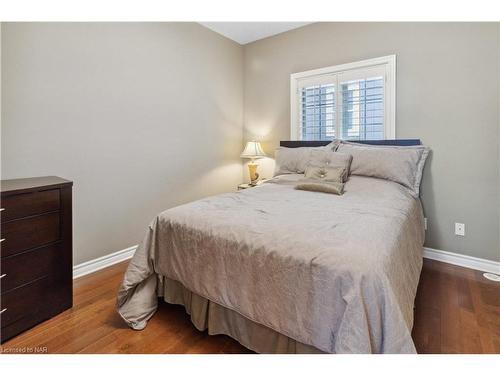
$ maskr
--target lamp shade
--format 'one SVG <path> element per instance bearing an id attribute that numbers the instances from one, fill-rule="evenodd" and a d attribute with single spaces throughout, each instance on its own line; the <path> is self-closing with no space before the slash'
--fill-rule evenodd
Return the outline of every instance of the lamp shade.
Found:
<path id="1" fill-rule="evenodd" d="M 266 156 L 259 142 L 255 141 L 251 141 L 247 142 L 245 147 L 243 151 L 240 156 L 242 158 L 247 158 L 254 159 L 264 157 Z"/>

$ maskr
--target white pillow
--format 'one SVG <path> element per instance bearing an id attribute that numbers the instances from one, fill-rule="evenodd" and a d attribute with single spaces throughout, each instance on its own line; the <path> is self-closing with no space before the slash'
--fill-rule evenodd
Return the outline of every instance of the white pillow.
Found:
<path id="1" fill-rule="evenodd" d="M 356 175 L 367 176 L 390 180 L 398 183 L 408 188 L 412 194 L 417 197 L 419 196 L 419 191 L 424 165 L 429 152 L 429 148 L 423 145 L 417 146 L 382 146 L 358 144 L 349 142 L 341 142 L 336 151 L 352 155 L 353 159 L 351 164 L 350 173 Z"/>

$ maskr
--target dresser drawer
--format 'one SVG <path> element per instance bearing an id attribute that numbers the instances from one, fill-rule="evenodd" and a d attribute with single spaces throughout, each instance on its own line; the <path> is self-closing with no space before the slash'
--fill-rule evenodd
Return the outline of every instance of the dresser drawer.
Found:
<path id="1" fill-rule="evenodd" d="M 0 310 L 2 312 L 0 317 L 1 321 L 1 327 L 4 327 L 28 316 L 35 316 L 44 308 L 44 304 L 50 301 L 46 301 L 48 293 L 51 292 L 49 288 L 50 284 L 49 278 L 45 277 L 22 287 L 15 289 L 0 296 L 1 305 Z"/>
<path id="2" fill-rule="evenodd" d="M 60 212 L 51 213 L 7 222 L 2 222 L 1 229 L 1 236 L 3 240 L 1 244 L 1 258 L 16 254 L 26 250 L 54 242 L 60 239 Z"/>
<path id="3" fill-rule="evenodd" d="M 13 289 L 48 275 L 56 274 L 61 269 L 64 258 L 61 249 L 61 244 L 57 243 L 42 247 L 16 255 L 10 256 L 2 259 L 0 266 L 1 282 L 0 280 L 1 292 L 3 294 Z"/>
<path id="4" fill-rule="evenodd" d="M 72 307 L 72 182 L 55 176 L 38 177 L 6 180 L 0 182 L 0 239 L 0 307 L 1 312 L 0 321 L 0 344 L 24 331 Z"/>
<path id="5" fill-rule="evenodd" d="M 71 285 L 63 282 L 58 282 L 50 281 L 50 279 L 44 278 L 0 296 L 2 308 L 8 309 L 1 314 L 0 344 L 9 339 L 43 321 L 48 319 L 72 307 L 72 294 Z"/>
<path id="6" fill-rule="evenodd" d="M 1 212 L 2 221 L 7 221 L 47 212 L 59 210 L 60 206 L 60 196 L 59 189 L 54 189 L 52 190 L 40 191 L 20 194 L 12 196 L 8 196 L 2 199 L 1 205 L 3 209 Z"/>

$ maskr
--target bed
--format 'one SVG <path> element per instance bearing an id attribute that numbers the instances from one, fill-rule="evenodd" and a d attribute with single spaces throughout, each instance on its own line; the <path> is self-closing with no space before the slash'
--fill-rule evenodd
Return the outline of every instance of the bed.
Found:
<path id="1" fill-rule="evenodd" d="M 424 237 L 423 215 L 420 200 L 398 183 L 373 177 L 351 176 L 345 185 L 345 194 L 339 196 L 293 189 L 301 174 L 291 174 L 276 177 L 255 188 L 213 196 L 166 210 L 152 221 L 142 242 L 129 265 L 118 294 L 117 305 L 118 312 L 131 328 L 139 330 L 144 328 L 162 301 L 183 305 L 196 328 L 212 334 L 227 334 L 258 353 L 416 353 L 411 336 L 414 302 L 421 268 Z M 325 142 L 284 141 L 280 144 L 287 147 L 324 146 Z M 410 146 L 421 143 L 417 140 L 384 141 L 388 145 Z"/>

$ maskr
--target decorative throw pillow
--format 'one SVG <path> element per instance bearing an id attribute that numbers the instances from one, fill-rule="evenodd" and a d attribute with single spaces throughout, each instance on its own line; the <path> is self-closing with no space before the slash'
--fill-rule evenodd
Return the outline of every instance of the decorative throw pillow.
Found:
<path id="1" fill-rule="evenodd" d="M 330 152 L 323 150 L 312 150 L 308 161 L 308 165 L 317 166 L 332 167 L 343 168 L 344 172 L 339 182 L 345 182 L 348 178 L 350 171 L 350 167 L 353 159 L 352 155 L 339 152 Z"/>
<path id="2" fill-rule="evenodd" d="M 423 170 L 430 149 L 425 146 L 382 146 L 366 145 L 347 142 L 341 142 L 337 151 L 345 154 L 349 154 L 353 157 L 350 169 L 351 174 L 385 179 L 396 182 L 408 188 L 413 195 L 418 197 Z"/>
<path id="3" fill-rule="evenodd" d="M 333 167 L 325 165 L 323 166 L 317 166 L 309 164 L 305 171 L 305 178 L 300 180 L 295 189 L 302 190 L 315 191 L 340 195 L 342 194 L 344 189 L 343 178 L 346 174 L 346 169 L 344 166 L 338 167 Z"/>
<path id="4" fill-rule="evenodd" d="M 343 194 L 344 187 L 344 183 L 336 183 L 332 182 L 326 183 L 307 181 L 309 182 L 302 182 L 295 186 L 295 189 L 300 190 L 312 191 L 319 192 L 341 195 Z"/>
<path id="5" fill-rule="evenodd" d="M 315 180 L 319 182 L 337 182 L 341 183 L 344 182 L 343 178 L 346 173 L 345 167 L 336 167 L 322 166 L 308 165 L 305 171 L 305 180 Z"/>
<path id="6" fill-rule="evenodd" d="M 275 150 L 275 163 L 276 161 L 274 176 L 285 174 L 304 173 L 311 153 L 314 150 L 321 150 L 327 152 L 335 151 L 340 143 L 337 139 L 326 146 L 318 147 L 302 147 L 294 148 L 280 147 Z"/>

